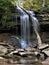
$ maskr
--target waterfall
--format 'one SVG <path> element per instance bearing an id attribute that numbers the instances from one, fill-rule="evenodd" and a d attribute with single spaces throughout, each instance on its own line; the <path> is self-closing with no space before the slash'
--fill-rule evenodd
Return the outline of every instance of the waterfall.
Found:
<path id="1" fill-rule="evenodd" d="M 28 14 L 25 13 L 21 8 L 17 7 L 17 8 L 21 15 L 20 17 L 21 29 L 21 47 L 24 48 L 28 47 L 30 40 L 30 27 L 29 22 L 29 18 Z"/>
<path id="2" fill-rule="evenodd" d="M 35 13 L 32 11 L 27 11 L 28 15 L 29 14 L 33 24 L 33 28 L 34 26 L 39 33 L 40 27 L 39 25 L 40 25 L 37 18 L 35 17 Z"/>
<path id="3" fill-rule="evenodd" d="M 25 15 L 27 14 L 18 6 L 17 5 L 16 10 L 18 10 L 18 12 L 22 15 L 26 14 Z"/>
<path id="4" fill-rule="evenodd" d="M 33 28 L 35 33 L 37 37 L 38 42 L 38 46 L 41 46 L 42 43 L 41 38 L 39 34 L 39 32 L 40 28 L 39 23 L 36 17 L 35 16 L 34 12 L 32 11 L 27 11 L 28 15 L 29 14 L 33 24 Z"/>
<path id="5" fill-rule="evenodd" d="M 36 17 L 35 16 L 34 12 L 32 11 L 26 11 L 25 9 L 25 11 L 21 8 L 17 6 L 17 8 L 18 12 L 22 15 L 20 15 L 20 19 L 21 31 L 21 38 L 20 39 L 18 38 L 19 41 L 21 45 L 21 48 L 26 48 L 31 45 L 30 36 L 30 22 L 29 17 L 30 17 L 34 30 L 34 34 L 35 32 L 34 36 L 36 34 L 36 38 L 37 37 L 35 41 L 34 42 L 35 46 L 37 46 L 37 44 L 40 46 L 42 42 L 39 34 L 39 27 L 40 29 L 39 23 Z M 29 15 L 28 16 L 28 14 L 29 14 Z M 32 30 L 33 30 L 33 29 L 32 28 Z M 37 41 L 38 41 L 38 42 L 37 43 Z"/>
<path id="6" fill-rule="evenodd" d="M 28 38 L 28 42 L 29 44 L 30 35 L 30 31 L 29 27 L 30 29 L 29 24 L 29 16 L 28 15 L 24 15 L 20 17 L 21 21 L 21 36 L 25 41 L 27 37 Z"/>

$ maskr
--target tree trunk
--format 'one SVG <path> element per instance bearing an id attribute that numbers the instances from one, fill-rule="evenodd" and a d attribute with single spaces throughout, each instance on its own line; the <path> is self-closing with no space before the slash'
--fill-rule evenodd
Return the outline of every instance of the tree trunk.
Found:
<path id="1" fill-rule="evenodd" d="M 45 0 L 42 0 L 42 7 L 45 7 Z"/>

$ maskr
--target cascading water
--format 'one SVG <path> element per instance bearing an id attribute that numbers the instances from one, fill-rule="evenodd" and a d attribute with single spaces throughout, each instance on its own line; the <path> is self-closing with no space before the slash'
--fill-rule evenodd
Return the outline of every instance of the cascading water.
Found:
<path id="1" fill-rule="evenodd" d="M 29 24 L 29 16 L 24 14 L 24 15 L 20 17 L 21 21 L 21 39 L 23 39 L 25 42 L 26 40 L 28 44 L 30 41 L 29 42 L 30 38 L 30 31 L 29 27 L 30 29 Z M 25 47 L 23 46 L 27 47 L 26 46 L 25 43 L 22 43 L 22 40 L 21 41 L 22 47 Z M 27 44 L 27 46 L 28 46 L 28 45 Z"/>
<path id="2" fill-rule="evenodd" d="M 31 18 L 33 25 L 34 30 L 38 39 L 40 37 L 38 33 L 40 27 L 39 27 L 39 23 L 36 17 L 35 17 L 35 15 L 33 11 L 27 11 L 26 12 L 22 9 L 20 7 L 17 6 L 17 9 L 19 13 L 20 13 L 21 15 L 20 15 L 20 25 L 21 25 L 21 38 L 20 39 L 18 38 L 19 41 L 21 45 L 21 48 L 25 48 L 32 44 L 30 43 L 31 41 L 30 41 L 30 24 L 29 23 L 31 22 L 29 21 L 29 17 Z M 37 42 L 36 42 L 37 39 L 34 41 L 35 46 L 37 46 Z M 40 40 L 40 43 L 41 43 L 41 40 Z M 29 13 L 27 14 L 27 13 Z M 28 15 L 29 14 L 29 15 Z M 33 30 L 33 29 L 32 29 Z M 17 37 L 16 37 L 17 38 Z"/>
<path id="3" fill-rule="evenodd" d="M 33 11 L 27 11 L 28 15 L 29 14 L 33 24 L 33 28 L 35 33 L 37 37 L 38 42 L 38 46 L 41 46 L 42 43 L 39 33 L 40 28 L 39 23 L 36 17 L 35 16 L 35 15 Z"/>
<path id="4" fill-rule="evenodd" d="M 32 11 L 27 11 L 28 15 L 29 14 L 33 24 L 33 28 L 34 26 L 39 33 L 40 28 L 39 23 L 36 17 L 35 16 L 34 12 Z"/>
<path id="5" fill-rule="evenodd" d="M 21 8 L 17 7 L 17 8 L 21 15 L 20 17 L 21 27 L 21 47 L 24 48 L 28 47 L 30 40 L 30 31 L 29 27 L 30 29 L 29 21 L 29 17 Z M 27 43 L 28 43 L 28 44 L 27 45 Z"/>

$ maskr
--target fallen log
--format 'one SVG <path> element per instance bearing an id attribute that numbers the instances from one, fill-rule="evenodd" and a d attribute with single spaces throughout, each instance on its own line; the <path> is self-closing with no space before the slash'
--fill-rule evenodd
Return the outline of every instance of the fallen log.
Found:
<path id="1" fill-rule="evenodd" d="M 17 49 L 15 50 L 10 52 L 10 55 L 14 53 L 24 52 L 24 49 Z"/>
<path id="2" fill-rule="evenodd" d="M 49 48 L 49 45 L 48 44 L 44 44 L 44 42 L 42 45 L 38 47 L 40 49 L 38 50 L 43 50 Z"/>
<path id="3" fill-rule="evenodd" d="M 26 55 L 26 56 L 29 55 L 37 55 L 39 53 L 35 51 L 36 52 L 19 52 L 19 53 L 21 56 Z"/>
<path id="4" fill-rule="evenodd" d="M 44 52 L 49 58 L 49 47 L 48 49 L 45 49 L 41 52 Z"/>

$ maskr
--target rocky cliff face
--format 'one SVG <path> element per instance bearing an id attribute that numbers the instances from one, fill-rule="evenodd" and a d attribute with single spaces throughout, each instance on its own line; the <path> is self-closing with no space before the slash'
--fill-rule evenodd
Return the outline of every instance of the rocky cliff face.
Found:
<path id="1" fill-rule="evenodd" d="M 49 12 L 45 11 L 41 11 L 43 12 L 38 12 L 37 15 L 36 15 L 40 23 L 41 29 L 41 31 L 49 31 Z"/>
<path id="2" fill-rule="evenodd" d="M 40 29 L 41 37 L 43 41 L 44 42 L 49 43 L 49 12 L 45 11 L 41 11 L 40 13 L 40 11 L 36 13 L 36 17 L 38 18 L 40 25 Z"/>

